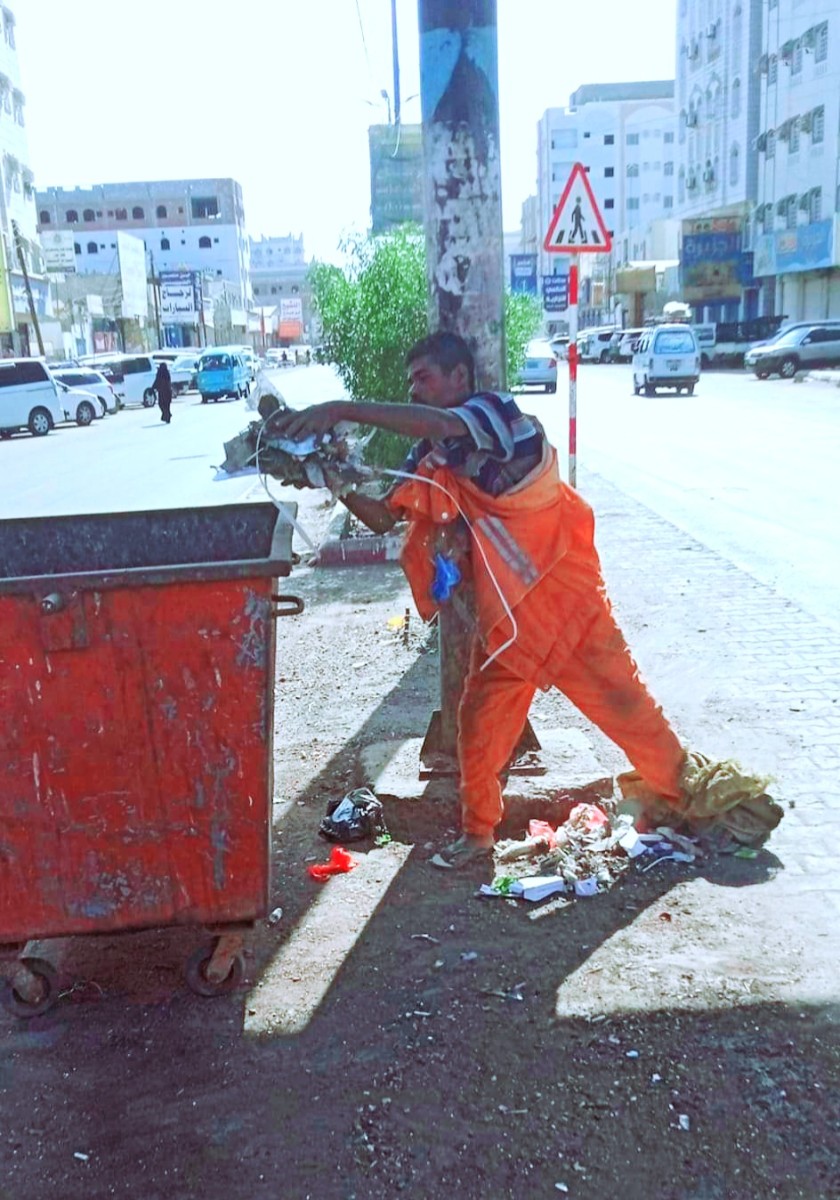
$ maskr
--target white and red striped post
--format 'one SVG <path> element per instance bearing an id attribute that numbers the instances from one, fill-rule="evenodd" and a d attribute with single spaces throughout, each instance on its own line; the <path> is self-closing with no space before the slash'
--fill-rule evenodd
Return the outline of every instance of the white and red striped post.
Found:
<path id="1" fill-rule="evenodd" d="M 576 486 L 577 428 L 577 376 L 578 354 L 577 342 L 578 322 L 578 301 L 579 255 L 575 254 L 572 258 L 569 274 L 568 305 L 569 347 L 568 355 L 569 369 L 569 431 L 568 454 L 568 482 L 572 487 Z"/>

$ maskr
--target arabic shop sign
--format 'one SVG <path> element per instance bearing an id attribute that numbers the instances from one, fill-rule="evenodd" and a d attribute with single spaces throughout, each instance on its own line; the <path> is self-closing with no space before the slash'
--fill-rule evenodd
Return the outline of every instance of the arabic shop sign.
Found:
<path id="1" fill-rule="evenodd" d="M 741 297 L 741 273 L 742 231 L 740 218 L 715 218 L 683 221 L 681 259 L 682 289 L 686 300 L 703 301 Z"/>
<path id="2" fill-rule="evenodd" d="M 184 323 L 189 324 L 196 324 L 200 314 L 200 301 L 196 273 L 188 271 L 162 271 L 160 275 L 160 307 L 161 319 L 164 324 Z"/>

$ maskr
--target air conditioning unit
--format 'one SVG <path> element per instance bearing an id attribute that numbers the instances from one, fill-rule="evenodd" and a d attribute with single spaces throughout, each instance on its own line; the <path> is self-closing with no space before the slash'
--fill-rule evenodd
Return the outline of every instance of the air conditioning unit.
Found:
<path id="1" fill-rule="evenodd" d="M 691 110 L 686 114 L 686 123 L 687 127 L 697 127 L 699 123 L 697 111 Z"/>
<path id="2" fill-rule="evenodd" d="M 810 52 L 816 45 L 817 41 L 818 27 L 814 26 L 807 30 L 802 36 L 801 41 L 801 45 L 806 52 Z"/>
<path id="3" fill-rule="evenodd" d="M 789 141 L 790 137 L 792 121 L 787 120 L 776 130 L 776 135 L 779 140 L 785 141 Z"/>
<path id="4" fill-rule="evenodd" d="M 688 190 L 693 190 L 697 188 L 698 184 L 696 173 L 692 170 L 690 170 L 687 175 L 686 180 L 686 186 Z"/>
<path id="5" fill-rule="evenodd" d="M 811 207 L 811 191 L 799 195 L 799 210 L 805 212 L 809 212 Z"/>
<path id="6" fill-rule="evenodd" d="M 703 182 L 708 185 L 712 185 L 715 181 L 715 172 L 713 166 L 707 166 L 703 173 Z"/>
<path id="7" fill-rule="evenodd" d="M 800 127 L 803 132 L 811 133 L 813 128 L 813 110 L 804 114 L 801 118 Z"/>
<path id="8" fill-rule="evenodd" d="M 756 150 L 759 152 L 765 152 L 767 147 L 767 133 L 765 132 L 760 134 L 756 140 Z"/>

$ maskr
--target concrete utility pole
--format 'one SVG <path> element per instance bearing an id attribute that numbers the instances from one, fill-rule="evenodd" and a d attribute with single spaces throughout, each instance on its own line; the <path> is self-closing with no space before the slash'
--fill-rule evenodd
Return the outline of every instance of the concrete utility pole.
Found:
<path id="1" fill-rule="evenodd" d="M 466 339 L 476 357 L 477 388 L 504 389 L 506 381 L 503 312 L 503 248 L 500 163 L 496 1 L 492 0 L 419 0 L 421 94 L 425 169 L 425 219 L 430 327 L 455 332 Z M 441 669 L 441 709 L 432 721 L 422 752 L 423 763 L 430 766 L 438 755 L 456 758 L 457 710 L 466 672 L 474 622 L 472 598 L 462 585 L 440 609 Z M 463 541 L 444 525 L 439 536 L 438 550 L 456 558 L 464 551 Z"/>
<path id="2" fill-rule="evenodd" d="M 11 224 L 16 251 L 24 282 L 31 319 L 35 330 L 40 356 L 45 358 L 45 349 L 26 264 L 19 227 L 16 221 L 12 220 Z"/>

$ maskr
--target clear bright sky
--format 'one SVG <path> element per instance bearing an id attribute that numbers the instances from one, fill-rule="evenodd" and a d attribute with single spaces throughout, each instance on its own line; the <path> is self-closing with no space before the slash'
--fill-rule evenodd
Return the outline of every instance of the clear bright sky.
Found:
<path id="1" fill-rule="evenodd" d="M 366 228 L 369 218 L 368 125 L 388 119 L 382 88 L 392 93 L 390 0 L 139 0 L 10 0 L 15 11 L 31 162 L 38 187 L 192 177 L 233 177 L 243 185 L 247 228 L 251 236 L 304 233 L 307 254 L 334 259 L 341 234 Z M 582 83 L 670 78 L 674 77 L 676 0 L 647 0 L 641 5 L 621 0 L 498 0 L 504 229 L 519 229 L 521 202 L 536 189 L 536 123 L 547 107 L 568 104 L 569 93 Z M 404 121 L 420 120 L 416 0 L 397 0 Z"/>

